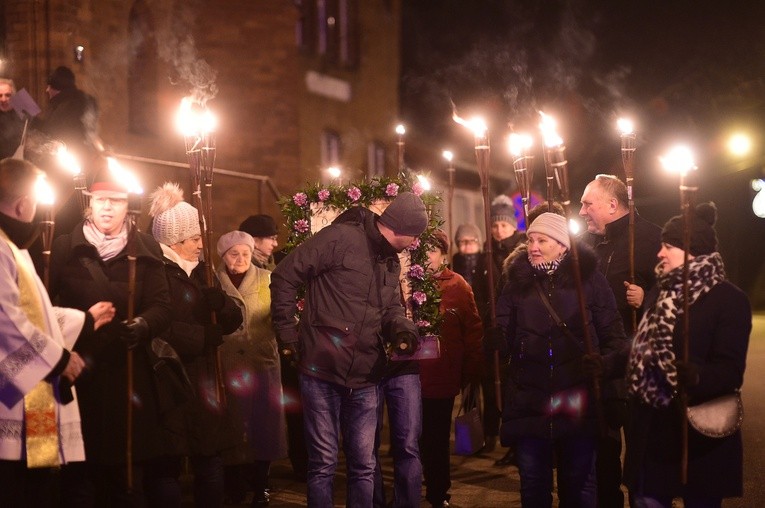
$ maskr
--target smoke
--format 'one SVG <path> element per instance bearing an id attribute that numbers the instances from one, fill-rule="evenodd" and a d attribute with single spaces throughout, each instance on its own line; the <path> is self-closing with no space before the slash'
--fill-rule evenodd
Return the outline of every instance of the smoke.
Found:
<path id="1" fill-rule="evenodd" d="M 159 57 L 175 68 L 176 76 L 170 77 L 173 82 L 182 81 L 188 83 L 191 89 L 191 96 L 194 101 L 203 105 L 217 95 L 218 87 L 216 83 L 217 71 L 211 67 L 207 61 L 198 55 L 194 39 L 191 32 L 196 23 L 196 18 L 201 5 L 199 1 L 180 0 L 174 3 L 171 10 L 159 18 L 165 22 L 157 28 L 156 36 Z"/>

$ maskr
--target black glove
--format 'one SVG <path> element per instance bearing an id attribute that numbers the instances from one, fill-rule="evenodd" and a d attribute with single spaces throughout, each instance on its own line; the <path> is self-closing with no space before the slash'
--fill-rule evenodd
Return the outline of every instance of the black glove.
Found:
<path id="1" fill-rule="evenodd" d="M 149 326 L 143 317 L 135 317 L 130 322 L 122 321 L 119 325 L 119 338 L 130 348 L 132 348 L 139 344 L 141 341 L 149 338 Z"/>
<path id="2" fill-rule="evenodd" d="M 409 332 L 398 332 L 391 344 L 393 352 L 399 355 L 410 356 L 414 354 L 419 348 L 419 339 L 416 335 Z"/>
<path id="3" fill-rule="evenodd" d="M 587 376 L 592 377 L 602 378 L 604 373 L 604 364 L 602 356 L 598 353 L 589 353 L 583 355 L 581 360 L 582 364 L 582 370 Z"/>
<path id="4" fill-rule="evenodd" d="M 223 290 L 216 287 L 203 287 L 202 290 L 205 300 L 210 310 L 214 311 L 218 311 L 222 309 L 225 305 L 226 294 Z"/>
<path id="5" fill-rule="evenodd" d="M 678 382 L 679 385 L 685 388 L 693 387 L 699 384 L 700 380 L 699 369 L 698 365 L 691 362 L 685 362 L 681 360 L 676 360 L 675 365 L 677 370 Z"/>
<path id="6" fill-rule="evenodd" d="M 485 351 L 500 351 L 504 349 L 506 340 L 504 332 L 499 326 L 487 328 L 485 331 L 483 340 L 484 344 Z"/>
<path id="7" fill-rule="evenodd" d="M 294 365 L 298 364 L 300 360 L 299 346 L 298 342 L 291 342 L 287 343 L 280 344 L 280 352 L 283 357 Z"/>
<path id="8" fill-rule="evenodd" d="M 205 325 L 204 338 L 204 343 L 205 349 L 211 350 L 215 349 L 223 343 L 223 334 L 221 326 L 217 324 L 211 324 L 206 326 Z"/>

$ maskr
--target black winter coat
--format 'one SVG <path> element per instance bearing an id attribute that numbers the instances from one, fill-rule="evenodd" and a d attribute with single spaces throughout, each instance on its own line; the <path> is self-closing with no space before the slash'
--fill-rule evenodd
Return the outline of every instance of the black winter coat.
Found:
<path id="1" fill-rule="evenodd" d="M 606 225 L 606 235 L 599 235 L 587 232 L 582 235 L 582 240 L 594 249 L 599 259 L 600 270 L 606 277 L 615 297 L 617 308 L 621 316 L 626 333 L 630 337 L 634 332 L 632 325 L 632 308 L 627 302 L 624 281 L 629 281 L 629 214 Z M 647 221 L 635 213 L 635 245 L 634 250 L 635 272 L 635 282 L 647 294 L 656 283 L 654 271 L 658 261 L 657 256 L 661 246 L 661 230 L 658 226 Z M 637 322 L 642 316 L 642 309 L 637 309 Z"/>
<path id="2" fill-rule="evenodd" d="M 178 353 L 191 382 L 195 396 L 184 408 L 183 412 L 189 455 L 212 455 L 234 445 L 225 426 L 224 409 L 216 404 L 216 384 L 215 373 L 217 344 L 216 339 L 217 332 L 211 325 L 211 312 L 201 288 L 207 287 L 204 274 L 205 266 L 203 261 L 192 271 L 190 278 L 180 266 L 170 259 L 163 257 L 172 303 L 172 320 L 170 326 L 162 336 Z M 232 333 L 243 323 L 243 317 L 241 311 L 232 298 L 221 291 L 225 306 L 215 314 L 219 332 L 225 335 Z M 219 334 L 217 340 L 223 340 Z"/>
<path id="3" fill-rule="evenodd" d="M 633 400 L 631 404 L 630 425 L 626 427 L 626 453 L 623 482 L 632 490 L 642 484 L 644 492 L 664 496 L 685 496 L 730 497 L 741 496 L 743 491 L 743 459 L 741 431 L 725 438 L 707 438 L 689 427 L 689 450 L 688 483 L 684 488 L 680 481 L 681 422 L 682 416 L 679 407 L 674 405 L 666 409 L 656 409 Z M 734 391 L 742 386 L 752 320 L 751 309 L 746 294 L 727 281 L 717 285 L 691 305 L 689 314 L 690 324 L 690 361 L 699 367 L 700 384 L 688 390 L 689 405 L 695 405 Z M 674 351 L 682 351 L 682 320 L 680 316 L 674 330 L 673 343 Z M 650 305 L 657 297 L 654 292 L 646 301 Z"/>
<path id="4" fill-rule="evenodd" d="M 517 248 L 506 265 L 507 282 L 497 305 L 498 325 L 505 330 L 510 352 L 509 375 L 506 387 L 501 430 L 502 443 L 509 446 L 516 437 L 531 436 L 551 439 L 579 433 L 595 434 L 597 430 L 595 405 L 589 379 L 582 370 L 581 360 L 586 351 L 583 341 L 582 322 L 573 275 L 573 262 L 570 254 L 565 257 L 556 271 L 550 275 L 533 269 L 527 257 L 526 245 Z M 590 335 L 594 346 L 603 358 L 605 379 L 623 376 L 629 347 L 610 289 L 603 275 L 597 271 L 595 254 L 585 246 L 580 246 L 580 261 Z M 566 324 L 573 337 L 568 336 L 555 324 L 535 288 L 536 281 L 541 285 L 559 316 Z"/>
<path id="5" fill-rule="evenodd" d="M 101 260 L 94 246 L 86 240 L 80 223 L 71 234 L 59 236 L 53 243 L 51 258 L 51 297 L 61 305 L 86 311 L 98 301 L 112 301 L 116 309 L 116 316 L 111 323 L 103 326 L 87 340 L 79 340 L 74 349 L 86 360 L 87 370 L 76 382 L 82 421 L 82 425 L 87 461 L 96 464 L 124 464 L 126 445 L 127 349 L 115 330 L 118 324 L 127 317 L 128 268 L 127 249 L 105 262 Z M 136 347 L 133 353 L 134 363 L 133 460 L 137 462 L 182 451 L 183 442 L 176 430 L 167 426 L 177 422 L 166 422 L 160 415 L 151 368 L 143 344 Z M 151 337 L 160 335 L 170 323 L 170 301 L 160 247 L 151 236 L 136 231 L 135 239 L 137 255 L 136 274 L 135 315 L 144 318 L 148 324 Z M 109 281 L 108 289 L 100 286 L 81 262 L 79 257 L 88 257 L 100 265 Z"/>
<path id="6" fill-rule="evenodd" d="M 400 265 L 397 254 L 377 229 L 375 213 L 359 207 L 349 212 L 353 216 L 324 228 L 296 248 L 279 263 L 272 274 L 271 291 L 273 324 L 281 344 L 299 342 L 301 357 L 299 368 L 301 373 L 350 388 L 361 388 L 375 385 L 383 375 L 386 362 L 384 344 L 399 332 L 418 333 L 414 323 L 405 316 L 399 285 Z M 295 319 L 297 293 L 302 285 L 306 287 L 305 306 L 297 329 Z"/>

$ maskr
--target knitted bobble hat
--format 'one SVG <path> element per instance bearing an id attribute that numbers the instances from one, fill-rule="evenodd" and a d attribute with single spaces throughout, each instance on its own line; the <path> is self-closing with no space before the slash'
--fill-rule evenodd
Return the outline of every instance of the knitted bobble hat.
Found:
<path id="1" fill-rule="evenodd" d="M 714 227 L 717 215 L 717 208 L 713 202 L 705 202 L 696 206 L 691 215 L 690 234 L 690 246 L 689 253 L 694 256 L 707 255 L 717 251 L 718 247 L 718 241 Z M 662 242 L 671 245 L 680 249 L 684 249 L 683 234 L 683 215 L 678 215 L 668 220 L 663 228 L 661 236 Z"/>
<path id="2" fill-rule="evenodd" d="M 499 222 L 509 222 L 513 227 L 517 227 L 517 221 L 515 217 L 515 209 L 512 200 L 504 194 L 501 194 L 493 200 L 490 208 L 491 220 L 492 223 Z"/>
<path id="3" fill-rule="evenodd" d="M 194 236 L 201 234 L 197 209 L 183 200 L 183 192 L 176 183 L 167 182 L 151 194 L 151 201 L 150 215 L 153 216 L 152 233 L 155 239 L 160 243 L 170 246 L 176 244 Z"/>

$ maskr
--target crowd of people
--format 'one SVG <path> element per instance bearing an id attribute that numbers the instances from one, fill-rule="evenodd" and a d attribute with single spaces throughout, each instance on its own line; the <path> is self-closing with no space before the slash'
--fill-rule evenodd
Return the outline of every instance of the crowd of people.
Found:
<path id="1" fill-rule="evenodd" d="M 289 253 L 278 251 L 278 222 L 268 215 L 248 215 L 238 227 L 217 238 L 218 267 L 204 257 L 200 215 L 175 182 L 167 182 L 151 194 L 151 235 L 137 230 L 129 219 L 127 187 L 96 164 L 87 193 L 89 208 L 57 236 L 50 250 L 44 286 L 36 240 L 37 182 L 46 176 L 33 162 L 14 158 L 21 132 L 7 101 L 16 89 L 10 80 L 0 80 L 0 117 L 3 145 L 0 167 L 0 419 L 0 505 L 25 507 L 182 506 L 184 464 L 192 479 L 194 504 L 199 507 L 271 503 L 269 476 L 272 462 L 289 456 L 296 477 L 307 482 L 307 506 L 331 508 L 341 449 L 347 466 L 347 507 L 419 507 L 423 499 L 434 507 L 450 506 L 450 432 L 455 401 L 466 387 L 482 387 L 484 452 L 507 447 L 495 466 L 518 466 L 522 506 L 551 507 L 555 491 L 561 506 L 622 507 L 626 491 L 631 507 L 668 507 L 680 496 L 688 508 L 721 506 L 723 498 L 742 495 L 742 445 L 740 429 L 722 437 L 705 436 L 688 425 L 683 410 L 741 389 L 751 324 L 749 299 L 727 280 L 715 233 L 716 207 L 704 202 L 691 211 L 688 227 L 678 215 L 659 227 L 630 212 L 626 185 L 613 175 L 598 175 L 584 188 L 579 214 L 588 227 L 580 236 L 571 235 L 563 208 L 555 202 L 537 205 L 519 231 L 514 204 L 502 195 L 490 205 L 491 228 L 484 243 L 479 227 L 465 223 L 456 228 L 454 257 L 446 233 L 434 229 L 426 268 L 438 283 L 442 321 L 438 359 L 416 359 L 421 339 L 402 298 L 401 260 L 407 250 L 429 227 L 428 212 L 419 195 L 402 191 L 379 213 L 353 206 Z M 91 154 L 95 102 L 77 89 L 70 69 L 57 68 L 49 79 L 50 108 L 36 123 L 42 133 Z M 387 499 L 379 455 L 385 414 L 388 420 L 393 471 L 392 499 Z M 685 468 L 682 433 L 688 431 Z M 286 409 L 285 390 L 295 399 Z"/>

